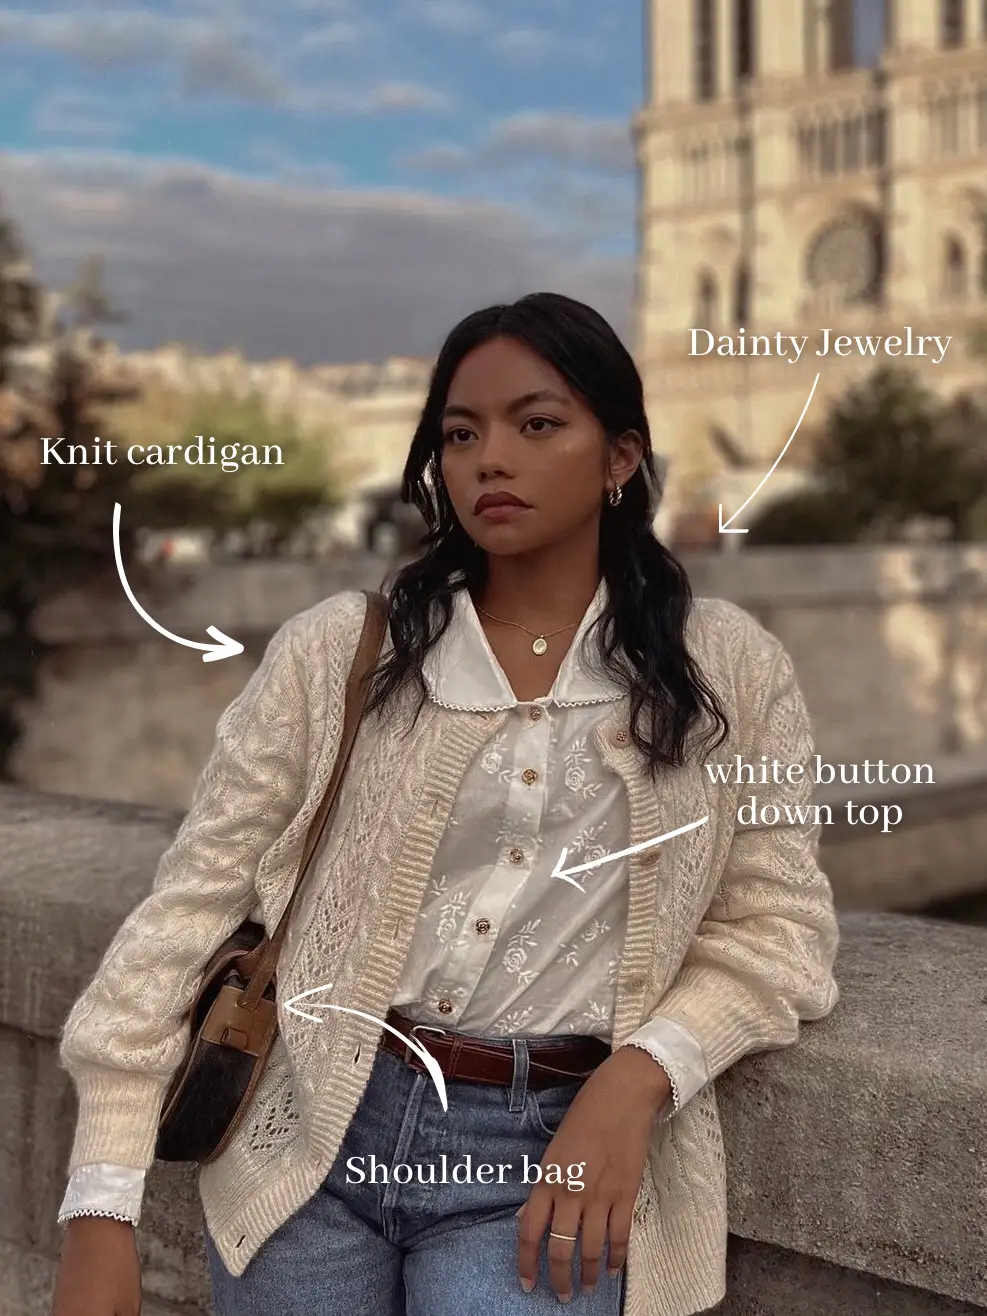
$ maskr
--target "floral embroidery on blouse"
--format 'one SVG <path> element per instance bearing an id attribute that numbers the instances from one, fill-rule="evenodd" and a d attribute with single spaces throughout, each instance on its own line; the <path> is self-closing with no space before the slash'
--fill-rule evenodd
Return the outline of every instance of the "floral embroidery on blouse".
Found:
<path id="1" fill-rule="evenodd" d="M 627 845 L 628 807 L 622 782 L 603 760 L 596 733 L 623 695 L 614 686 L 589 675 L 574 646 L 563 662 L 556 684 L 562 694 L 538 700 L 539 716 L 512 700 L 506 679 L 483 644 L 476 619 L 460 606 L 450 643 L 456 657 L 445 665 L 434 697 L 460 708 L 496 706 L 498 688 L 511 712 L 466 771 L 438 850 L 394 1002 L 413 1020 L 483 1035 L 583 1032 L 608 1036 L 626 911 L 626 861 L 597 863 Z M 564 848 L 567 867 L 596 864 L 578 875 L 579 888 L 552 875 Z"/>

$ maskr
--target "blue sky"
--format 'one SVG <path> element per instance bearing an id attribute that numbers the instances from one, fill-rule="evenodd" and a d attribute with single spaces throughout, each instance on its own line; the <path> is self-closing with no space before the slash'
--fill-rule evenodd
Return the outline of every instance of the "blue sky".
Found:
<path id="1" fill-rule="evenodd" d="M 58 5 L 54 0 L 34 0 L 29 9 L 0 8 L 0 57 L 3 61 L 2 108 L 8 147 L 34 151 L 85 145 L 190 158 L 241 172 L 281 175 L 289 168 L 315 171 L 342 183 L 379 186 L 425 185 L 443 191 L 458 191 L 457 182 L 426 168 L 430 152 L 442 147 L 473 148 L 509 113 L 548 112 L 592 119 L 626 119 L 641 99 L 640 16 L 637 3 L 587 4 L 574 24 L 571 0 L 224 0 L 160 0 L 156 3 Z"/>
<path id="2" fill-rule="evenodd" d="M 119 338 L 137 347 L 180 338 L 208 351 L 235 345 L 254 357 L 290 355 L 308 362 L 431 353 L 455 319 L 482 304 L 548 286 L 591 300 L 626 333 L 632 284 L 635 182 L 629 123 L 643 96 L 642 15 L 639 0 L 130 0 L 34 0 L 23 7 L 0 7 L 0 201 L 18 218 L 44 277 L 63 285 L 88 251 L 105 254 L 110 289 L 132 317 Z"/>

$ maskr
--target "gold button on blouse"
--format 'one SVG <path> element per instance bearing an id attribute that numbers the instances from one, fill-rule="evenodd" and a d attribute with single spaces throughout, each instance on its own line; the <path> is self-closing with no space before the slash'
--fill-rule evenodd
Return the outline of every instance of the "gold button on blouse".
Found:
<path id="1" fill-rule="evenodd" d="M 447 1014 L 453 1011 L 453 1002 L 445 997 L 438 1002 L 438 1010 L 442 1013 Z"/>
<path id="2" fill-rule="evenodd" d="M 525 784 L 530 786 L 536 782 L 538 778 L 538 772 L 532 768 L 527 768 L 522 774 L 522 780 Z"/>
<path id="3" fill-rule="evenodd" d="M 490 930 L 491 924 L 489 920 L 485 918 L 478 918 L 475 923 L 475 929 L 478 934 L 484 935 Z"/>
<path id="4" fill-rule="evenodd" d="M 517 847 L 513 847 L 509 853 L 509 859 L 512 864 L 519 865 L 524 862 L 525 856 L 523 850 Z"/>
<path id="5" fill-rule="evenodd" d="M 624 730 L 620 730 L 615 733 L 614 740 L 617 745 L 623 745 L 627 743 L 628 739 L 628 732 Z"/>
<path id="6" fill-rule="evenodd" d="M 542 715 L 542 710 L 539 706 L 534 706 L 529 709 L 528 715 L 530 720 L 535 721 L 539 720 Z"/>

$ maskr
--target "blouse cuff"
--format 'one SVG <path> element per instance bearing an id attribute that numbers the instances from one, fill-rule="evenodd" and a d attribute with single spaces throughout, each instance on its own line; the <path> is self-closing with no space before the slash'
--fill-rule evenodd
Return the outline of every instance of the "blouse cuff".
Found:
<path id="1" fill-rule="evenodd" d="M 59 1224 L 80 1216 L 108 1217 L 135 1225 L 139 1223 L 143 1194 L 145 1171 L 131 1168 L 105 1164 L 87 1164 L 78 1167 L 70 1176 L 58 1217 Z"/>
<path id="2" fill-rule="evenodd" d="M 622 1044 L 639 1047 L 649 1053 L 665 1072 L 669 1080 L 675 1114 L 709 1083 L 709 1075 L 702 1048 L 690 1031 L 676 1021 L 658 1017 L 647 1022 L 626 1038 Z"/>

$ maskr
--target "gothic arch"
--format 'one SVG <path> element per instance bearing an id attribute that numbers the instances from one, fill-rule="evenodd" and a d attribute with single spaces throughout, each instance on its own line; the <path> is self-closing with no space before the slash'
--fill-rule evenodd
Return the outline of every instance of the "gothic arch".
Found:
<path id="1" fill-rule="evenodd" d="M 856 60 L 854 25 L 854 0 L 803 0 L 804 68 L 809 75 L 826 75 L 854 67 Z"/>
<path id="2" fill-rule="evenodd" d="M 750 321 L 751 309 L 751 273 L 749 263 L 745 260 L 741 260 L 736 269 L 734 279 L 732 312 L 734 324 L 739 327 L 747 325 Z"/>
<path id="3" fill-rule="evenodd" d="M 757 75 L 757 31 L 759 18 L 756 0 L 735 0 L 734 10 L 733 53 L 734 83 L 739 84 Z"/>
<path id="4" fill-rule="evenodd" d="M 696 283 L 696 327 L 711 329 L 720 324 L 720 294 L 718 282 L 713 272 L 707 268 L 699 271 Z"/>
<path id="5" fill-rule="evenodd" d="M 717 9 L 716 0 L 692 0 L 693 64 L 694 99 L 698 102 L 706 102 L 714 100 L 718 94 L 717 63 L 718 32 L 717 27 Z"/>
<path id="6" fill-rule="evenodd" d="M 944 236 L 941 252 L 941 283 L 944 296 L 948 296 L 951 268 L 956 284 L 962 286 L 963 293 L 955 292 L 954 297 L 969 295 L 972 289 L 982 298 L 987 298 L 987 189 L 964 184 L 956 187 L 944 199 L 943 213 L 951 216 L 954 227 Z M 953 253 L 951 266 L 948 245 L 951 239 L 959 243 L 959 250 Z"/>
<path id="7" fill-rule="evenodd" d="M 945 299 L 953 301 L 965 299 L 968 289 L 968 265 L 966 247 L 959 235 L 952 233 L 946 235 L 943 245 L 942 256 L 942 288 Z"/>
<path id="8" fill-rule="evenodd" d="M 952 193 L 952 199 L 950 209 L 975 223 L 987 215 L 987 190 L 966 185 L 958 188 Z"/>
<path id="9" fill-rule="evenodd" d="M 965 23 L 964 18 L 965 0 L 939 0 L 939 16 L 940 44 L 942 48 L 955 48 L 964 44 L 965 32 Z"/>

